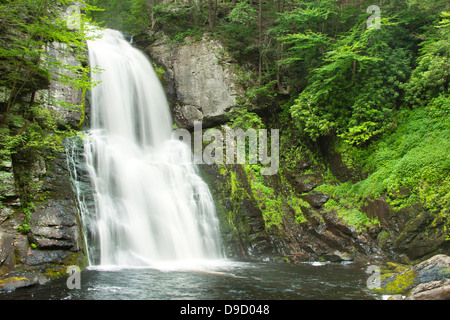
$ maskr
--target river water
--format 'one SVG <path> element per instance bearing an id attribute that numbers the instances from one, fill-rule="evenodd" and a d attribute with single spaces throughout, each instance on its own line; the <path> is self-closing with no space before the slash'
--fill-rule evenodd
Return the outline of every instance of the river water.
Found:
<path id="1" fill-rule="evenodd" d="M 221 262 L 220 264 L 204 265 L 200 269 L 166 265 L 157 266 L 153 268 L 124 268 L 110 266 L 90 267 L 82 271 L 80 275 L 80 289 L 69 289 L 67 285 L 67 277 L 55 280 L 46 285 L 25 289 L 18 290 L 0 298 L 5 299 L 73 300 L 309 300 L 368 300 L 381 299 L 381 297 L 369 291 L 366 286 L 367 275 L 363 267 L 355 264 L 309 263 L 297 265 L 285 263 L 261 262 Z"/>

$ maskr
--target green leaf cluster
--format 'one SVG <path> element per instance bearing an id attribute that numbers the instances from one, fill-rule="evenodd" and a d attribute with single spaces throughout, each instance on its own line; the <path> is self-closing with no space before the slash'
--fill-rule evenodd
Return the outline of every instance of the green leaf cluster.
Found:
<path id="1" fill-rule="evenodd" d="M 75 3 L 65 0 L 12 0 L 0 2 L 0 130 L 2 134 L 0 140 L 0 158 L 14 161 L 14 180 L 18 188 L 25 213 L 31 211 L 32 194 L 36 189 L 36 182 L 31 179 L 26 166 L 37 159 L 48 157 L 55 152 L 63 152 L 62 141 L 64 137 L 76 134 L 75 128 L 60 122 L 56 113 L 49 105 L 81 111 L 82 117 L 78 125 L 81 126 L 84 119 L 84 101 L 88 89 L 95 85 L 90 78 L 91 72 L 96 72 L 88 66 L 86 40 L 91 39 L 84 25 L 92 23 L 84 13 L 77 17 L 80 21 L 80 29 L 72 29 L 69 21 L 70 17 L 66 14 L 68 7 Z M 57 101 L 45 94 L 52 81 L 82 91 L 81 105 L 73 105 L 63 101 Z M 84 1 L 78 1 L 77 4 L 85 13 L 97 9 Z M 77 59 L 76 64 L 62 62 L 57 56 L 69 54 Z M 26 233 L 26 222 L 23 227 Z"/>

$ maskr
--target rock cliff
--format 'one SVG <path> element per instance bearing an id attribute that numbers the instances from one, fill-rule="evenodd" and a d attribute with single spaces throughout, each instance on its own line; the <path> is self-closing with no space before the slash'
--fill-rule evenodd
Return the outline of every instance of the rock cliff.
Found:
<path id="1" fill-rule="evenodd" d="M 243 99 L 244 91 L 238 80 L 236 66 L 229 58 L 223 46 L 216 40 L 211 40 L 205 37 L 201 41 L 193 42 L 188 42 L 182 45 L 168 44 L 158 44 L 148 47 L 147 51 L 153 61 L 165 69 L 166 88 L 176 124 L 183 128 L 192 128 L 195 121 L 202 121 L 205 128 L 221 124 L 227 121 L 229 112 L 238 105 L 238 101 Z"/>
<path id="2" fill-rule="evenodd" d="M 2 155 L 0 170 L 0 177 L 3 187 L 0 191 L 2 202 L 0 209 L 0 291 L 7 291 L 22 287 L 45 283 L 55 276 L 66 275 L 66 268 L 71 265 L 86 266 L 87 262 L 83 233 L 67 166 L 66 156 L 64 152 L 51 152 L 51 154 L 42 154 L 38 152 L 20 152 Z M 82 119 L 83 111 L 66 106 L 81 104 L 81 91 L 54 80 L 37 88 L 36 99 L 42 101 L 43 106 L 52 113 L 58 127 L 63 130 L 69 127 L 78 128 Z M 19 98 L 11 112 L 15 121 L 11 121 L 2 131 L 12 136 L 27 126 L 26 121 L 21 118 L 21 105 L 29 104 L 30 98 L 26 96 Z M 70 49 L 59 43 L 51 43 L 46 48 L 50 57 L 75 66 L 78 62 L 72 54 Z M 56 75 L 63 71 L 54 69 Z M 25 121 L 25 127 L 19 127 Z"/>

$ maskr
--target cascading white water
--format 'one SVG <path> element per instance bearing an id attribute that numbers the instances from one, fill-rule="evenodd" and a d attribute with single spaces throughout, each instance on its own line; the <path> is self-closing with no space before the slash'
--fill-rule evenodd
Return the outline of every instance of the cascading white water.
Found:
<path id="1" fill-rule="evenodd" d="M 188 261 L 210 259 L 219 259 L 223 257 L 218 224 L 213 201 L 207 185 L 198 175 L 192 161 L 190 149 L 186 144 L 171 138 L 172 122 L 165 94 L 159 80 L 146 56 L 126 42 L 120 32 L 106 29 L 101 38 L 88 42 L 90 65 L 100 67 L 103 72 L 91 74 L 94 81 L 102 81 L 92 90 L 91 107 L 91 126 L 84 144 L 86 163 L 94 188 L 95 211 L 85 215 L 84 224 L 88 229 L 90 246 L 95 247 L 96 257 L 90 260 L 99 265 L 148 266 L 158 262 L 175 261 Z"/>

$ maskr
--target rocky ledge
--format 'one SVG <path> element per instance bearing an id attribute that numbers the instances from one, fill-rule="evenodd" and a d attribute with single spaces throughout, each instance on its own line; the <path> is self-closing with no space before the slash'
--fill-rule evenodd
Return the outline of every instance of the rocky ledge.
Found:
<path id="1" fill-rule="evenodd" d="M 82 267 L 87 266 L 87 260 L 81 226 L 68 171 L 65 154 L 58 154 L 50 161 L 46 161 L 45 175 L 39 179 L 40 192 L 44 197 L 37 205 L 29 221 L 29 230 L 26 235 L 18 233 L 16 229 L 24 224 L 24 214 L 18 209 L 2 223 L 0 223 L 0 291 L 8 292 L 19 288 L 48 283 L 53 278 L 67 274 L 67 267 L 74 265 Z"/>
<path id="2" fill-rule="evenodd" d="M 375 290 L 380 293 L 390 295 L 389 300 L 450 300 L 450 256 L 441 254 L 435 256 L 416 265 L 405 269 L 397 266 L 395 270 L 388 271 L 382 275 L 381 284 L 380 288 Z"/>

